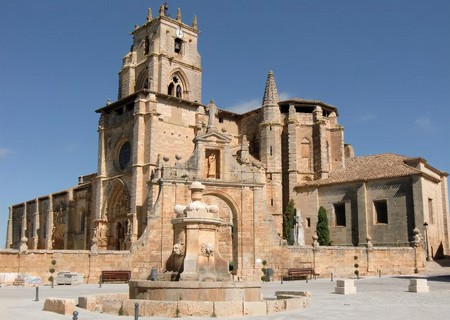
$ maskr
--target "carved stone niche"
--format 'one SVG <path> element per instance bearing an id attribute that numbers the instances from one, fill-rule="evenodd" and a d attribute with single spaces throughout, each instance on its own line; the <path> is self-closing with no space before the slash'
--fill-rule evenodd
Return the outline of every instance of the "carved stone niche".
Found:
<path id="1" fill-rule="evenodd" d="M 205 175 L 207 179 L 220 179 L 221 173 L 221 169 L 220 171 L 221 165 L 220 150 L 212 149 L 206 149 L 205 152 Z"/>

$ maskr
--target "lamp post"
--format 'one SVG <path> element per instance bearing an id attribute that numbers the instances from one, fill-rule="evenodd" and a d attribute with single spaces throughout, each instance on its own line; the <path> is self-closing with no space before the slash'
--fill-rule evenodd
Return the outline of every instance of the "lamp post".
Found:
<path id="1" fill-rule="evenodd" d="M 429 254 L 429 250 L 428 235 L 428 223 L 425 221 L 423 224 L 425 234 L 426 248 L 426 261 L 431 261 L 431 258 Z"/>

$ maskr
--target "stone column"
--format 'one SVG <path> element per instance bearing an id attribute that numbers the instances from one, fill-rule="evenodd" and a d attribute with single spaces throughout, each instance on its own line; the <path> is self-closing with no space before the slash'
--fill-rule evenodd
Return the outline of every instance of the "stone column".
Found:
<path id="1" fill-rule="evenodd" d="M 326 125 L 325 120 L 323 120 L 322 108 L 320 106 L 316 106 L 315 110 L 313 112 L 314 123 L 313 130 L 314 166 L 315 175 L 317 179 L 324 179 L 328 177 L 329 171 L 329 163 L 327 157 L 327 152 Z"/>
<path id="2" fill-rule="evenodd" d="M 357 228 L 358 236 L 358 245 L 364 245 L 368 236 L 368 223 L 372 223 L 367 219 L 368 211 L 367 213 L 366 192 L 366 183 L 362 183 L 359 187 L 356 194 L 357 198 L 357 223 L 355 226 L 352 222 L 352 228 Z"/>
<path id="3" fill-rule="evenodd" d="M 414 219 L 414 227 L 421 228 L 423 227 L 424 219 L 424 213 L 423 192 L 424 188 L 423 188 L 421 176 L 417 175 L 412 177 L 412 187 L 413 197 Z M 430 223 L 429 220 L 428 223 Z"/>
<path id="4" fill-rule="evenodd" d="M 447 177 L 443 176 L 441 176 L 441 189 L 442 195 L 441 193 L 442 201 L 442 214 L 444 233 L 445 244 L 446 244 L 444 248 L 445 252 L 447 255 L 450 250 L 450 234 L 449 229 L 450 225 L 448 219 L 449 219 L 448 214 L 449 213 L 448 192 Z"/>
<path id="5" fill-rule="evenodd" d="M 296 112 L 295 105 L 289 105 L 288 128 L 288 152 L 289 156 L 288 163 L 288 172 L 289 176 L 288 183 L 288 192 L 285 192 L 286 194 L 284 201 L 285 201 L 286 205 L 290 199 L 294 197 L 294 188 L 297 184 L 297 161 L 298 157 L 297 152 L 297 131 Z"/>
<path id="6" fill-rule="evenodd" d="M 138 208 L 141 208 L 143 199 L 142 200 L 143 180 L 143 168 L 145 164 L 144 158 L 145 138 L 145 121 L 144 117 L 146 113 L 145 106 L 146 108 L 146 100 L 144 95 L 141 93 L 135 101 L 134 123 L 133 132 L 132 163 L 132 183 L 130 199 L 130 204 L 129 223 L 131 224 L 131 228 L 129 236 L 129 242 L 126 247 L 129 248 L 132 242 L 137 241 L 138 231 L 138 218 L 137 214 Z"/>
<path id="7" fill-rule="evenodd" d="M 98 164 L 97 175 L 96 194 L 96 198 L 95 213 L 94 220 L 103 218 L 101 216 L 103 202 L 103 181 L 106 176 L 106 155 L 105 136 L 104 119 L 104 115 L 102 114 L 99 121 L 98 132 Z"/>
<path id="8" fill-rule="evenodd" d="M 22 223 L 21 234 L 21 238 L 26 237 L 27 225 L 27 204 L 26 202 L 23 204 L 24 206 L 22 217 Z"/>
<path id="9" fill-rule="evenodd" d="M 64 212 L 63 218 L 64 224 L 64 247 L 63 245 L 64 250 L 67 250 L 68 241 L 69 229 L 69 215 L 71 210 L 70 209 L 70 202 L 69 202 L 66 207 L 66 209 Z"/>
<path id="10" fill-rule="evenodd" d="M 64 218 L 64 226 L 65 230 L 64 239 L 64 249 L 66 250 L 68 249 L 68 245 L 69 235 L 73 236 L 72 237 L 72 241 L 74 241 L 73 237 L 74 233 L 74 223 L 73 221 L 71 226 L 69 217 L 74 215 L 72 215 L 72 214 L 74 210 L 74 204 L 73 189 L 69 189 L 67 194 L 66 197 L 66 211 L 65 209 L 63 220 Z"/>
<path id="11" fill-rule="evenodd" d="M 252 234 L 253 240 L 253 268 L 255 271 L 257 266 L 256 263 L 258 245 L 257 241 L 260 240 L 257 238 L 259 238 L 257 234 L 259 218 L 258 216 L 261 212 L 262 214 L 263 194 L 263 188 L 261 187 L 254 187 L 253 192 L 253 236 Z M 235 257 L 233 255 L 233 261 Z"/>
<path id="12" fill-rule="evenodd" d="M 12 211 L 12 206 L 9 206 L 9 215 L 8 219 L 7 236 L 6 244 L 5 248 L 10 248 L 12 247 L 13 239 L 13 220 L 12 215 L 13 209 Z"/>
<path id="13" fill-rule="evenodd" d="M 32 248 L 35 250 L 38 248 L 39 236 L 37 232 L 37 231 L 39 228 L 39 218 L 40 214 L 39 209 L 39 201 L 37 198 L 35 201 L 36 210 L 35 208 L 34 219 L 33 238 Z"/>
<path id="14" fill-rule="evenodd" d="M 52 240 L 53 232 L 53 214 L 54 216 L 53 207 L 53 197 L 51 193 L 49 196 L 49 206 L 47 214 L 47 238 L 46 249 L 50 250 L 53 249 L 53 244 Z"/>

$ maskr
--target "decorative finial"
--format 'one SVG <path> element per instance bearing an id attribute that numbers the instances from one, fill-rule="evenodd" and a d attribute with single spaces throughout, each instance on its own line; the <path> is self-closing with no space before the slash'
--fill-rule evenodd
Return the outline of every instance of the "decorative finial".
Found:
<path id="1" fill-rule="evenodd" d="M 159 9 L 159 16 L 162 17 L 160 16 L 165 16 L 166 6 L 166 4 L 164 3 L 162 4 L 161 5 Z"/>
<path id="2" fill-rule="evenodd" d="M 198 30 L 197 20 L 197 16 L 195 15 L 192 22 L 192 28 L 196 30 Z"/>
<path id="3" fill-rule="evenodd" d="M 265 106 L 275 106 L 279 103 L 279 98 L 275 81 L 274 77 L 273 72 L 271 69 L 268 74 L 262 105 Z"/>
<path id="4" fill-rule="evenodd" d="M 179 22 L 181 22 L 181 11 L 179 7 L 177 10 L 177 16 L 176 20 Z"/>
<path id="5" fill-rule="evenodd" d="M 203 192 L 205 188 L 205 187 L 202 183 L 198 181 L 194 181 L 189 187 L 189 188 L 191 191 L 191 197 L 192 201 L 201 201 L 202 199 Z"/>
<path id="6" fill-rule="evenodd" d="M 147 21 L 151 21 L 152 19 L 152 12 L 151 8 L 148 8 L 147 17 Z"/>

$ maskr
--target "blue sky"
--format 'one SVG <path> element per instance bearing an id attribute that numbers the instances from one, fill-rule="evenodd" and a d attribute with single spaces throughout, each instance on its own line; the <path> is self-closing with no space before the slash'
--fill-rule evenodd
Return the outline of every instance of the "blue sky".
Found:
<path id="1" fill-rule="evenodd" d="M 345 128 L 345 140 L 354 146 L 356 155 L 390 152 L 412 156 L 420 156 L 439 169 L 450 173 L 450 38 L 450 1 L 378 0 L 307 1 L 303 0 L 265 1 L 176 1 L 168 0 L 169 12 L 175 18 L 177 8 L 181 6 L 183 22 L 190 23 L 196 14 L 200 31 L 199 50 L 202 56 L 203 76 L 203 104 L 213 99 L 220 108 L 240 112 L 259 107 L 262 99 L 267 72 L 273 69 L 279 92 L 284 99 L 296 97 L 319 100 L 339 107 L 339 121 Z M 107 99 L 116 100 L 118 79 L 122 58 L 128 51 L 132 42 L 129 32 L 145 22 L 148 7 L 157 15 L 160 1 L 97 0 L 93 1 L 45 0 L 34 1 L 17 0 L 0 2 L 0 204 L 0 247 L 4 246 L 9 205 L 32 199 L 77 185 L 77 176 L 97 172 L 97 109 L 105 105 Z"/>

